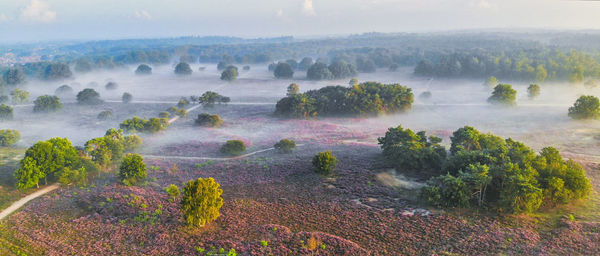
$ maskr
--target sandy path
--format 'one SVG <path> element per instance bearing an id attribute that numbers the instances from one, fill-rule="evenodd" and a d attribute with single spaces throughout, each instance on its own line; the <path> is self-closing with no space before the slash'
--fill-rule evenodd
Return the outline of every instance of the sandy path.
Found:
<path id="1" fill-rule="evenodd" d="M 14 212 L 20 208 L 28 202 L 34 199 L 50 192 L 54 190 L 59 188 L 59 184 L 53 184 L 37 191 L 15 202 L 10 206 L 1 212 L 0 213 L 0 220 L 1 220 Z"/>

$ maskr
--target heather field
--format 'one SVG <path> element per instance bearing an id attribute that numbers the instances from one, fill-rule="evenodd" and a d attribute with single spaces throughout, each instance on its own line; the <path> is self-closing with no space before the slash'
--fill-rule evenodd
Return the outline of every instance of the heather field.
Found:
<path id="1" fill-rule="evenodd" d="M 422 175 L 397 171 L 386 165 L 377 141 L 389 127 L 400 125 L 416 131 L 424 130 L 443 139 L 441 145 L 450 146 L 451 132 L 465 125 L 475 126 L 481 131 L 522 141 L 537 151 L 546 146 L 556 147 L 564 156 L 583 164 L 596 192 L 600 189 L 598 135 L 599 121 L 571 121 L 567 115 L 568 106 L 581 94 L 598 91 L 577 86 L 566 89 L 558 84 L 549 84 L 536 102 L 520 96 L 516 107 L 500 108 L 487 104 L 488 88 L 470 80 L 437 80 L 414 77 L 409 70 L 360 74 L 359 81 L 399 82 L 412 88 L 416 95 L 424 91 L 432 91 L 432 97 L 426 100 L 417 98 L 409 112 L 375 117 L 323 117 L 304 119 L 283 119 L 273 115 L 276 101 L 283 96 L 289 83 L 296 82 L 302 91 L 334 84 L 347 85 L 347 80 L 316 82 L 299 78 L 289 81 L 273 80 L 265 66 L 258 66 L 250 71 L 242 71 L 237 81 L 228 84 L 217 79 L 218 71 L 212 66 L 187 78 L 173 77 L 170 67 L 157 67 L 154 77 L 131 77 L 131 71 L 102 72 L 83 75 L 71 82 L 79 91 L 92 81 L 118 81 L 118 92 L 105 92 L 102 85 L 95 85 L 106 102 L 93 106 L 79 106 L 68 96 L 60 112 L 42 115 L 31 112 L 32 105 L 25 104 L 15 107 L 15 119 L 3 123 L 3 127 L 20 130 L 23 138 L 15 146 L 1 151 L 0 188 L 0 210 L 34 190 L 16 190 L 12 175 L 26 148 L 38 141 L 56 137 L 67 137 L 77 146 L 82 146 L 89 139 L 100 136 L 109 128 L 117 128 L 123 120 L 135 116 L 150 118 L 175 105 L 179 99 L 212 90 L 232 98 L 230 103 L 196 108 L 161 132 L 141 135 L 144 144 L 137 151 L 144 159 L 148 175 L 144 182 L 135 186 L 126 186 L 119 182 L 116 167 L 105 168 L 87 185 L 66 185 L 33 201 L 0 222 L 0 255 L 225 255 L 233 249 L 240 255 L 600 255 L 600 212 L 597 193 L 593 192 L 590 198 L 552 209 L 544 209 L 532 214 L 501 214 L 488 209 L 436 208 L 420 200 L 419 191 L 427 179 Z M 179 208 L 180 200 L 169 196 L 164 190 L 170 183 L 182 187 L 188 180 L 211 177 L 221 185 L 223 202 L 219 218 L 202 228 L 187 227 Z M 310 161 L 316 153 L 330 149 L 339 162 L 332 175 L 326 177 L 314 171 Z M 226 140 L 240 140 L 247 146 L 241 157 L 233 158 L 218 151 Z M 218 129 L 194 126 L 196 116 L 201 113 L 218 114 L 224 122 Z M 271 147 L 282 138 L 292 139 L 299 145 L 292 154 L 279 154 Z M 122 92 L 131 92 L 134 96 L 132 103 L 122 104 L 119 98 Z M 102 110 L 112 110 L 113 118 L 101 121 L 96 117 Z M 28 83 L 29 89 L 40 88 L 40 95 L 49 85 L 45 82 Z M 517 91 L 523 95 L 527 84 L 515 84 Z"/>

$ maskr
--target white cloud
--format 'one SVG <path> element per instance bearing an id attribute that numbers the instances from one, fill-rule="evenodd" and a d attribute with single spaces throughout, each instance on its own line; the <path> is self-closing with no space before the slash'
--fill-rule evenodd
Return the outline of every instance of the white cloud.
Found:
<path id="1" fill-rule="evenodd" d="M 35 22 L 39 22 L 48 23 L 54 21 L 56 18 L 56 12 L 52 11 L 47 3 L 42 0 L 31 0 L 27 6 L 22 10 L 21 15 L 21 19 L 25 21 Z"/>
<path id="2" fill-rule="evenodd" d="M 135 17 L 139 19 L 141 19 L 150 20 L 152 17 L 148 11 L 144 10 L 136 10 L 135 13 Z"/>
<path id="3" fill-rule="evenodd" d="M 313 1 L 311 0 L 304 0 L 302 4 L 302 11 L 305 15 L 312 16 L 316 15 L 316 13 L 313 6 Z"/>

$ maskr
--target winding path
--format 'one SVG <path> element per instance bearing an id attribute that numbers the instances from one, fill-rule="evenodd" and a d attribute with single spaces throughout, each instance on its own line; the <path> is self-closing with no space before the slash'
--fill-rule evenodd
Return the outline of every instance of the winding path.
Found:
<path id="1" fill-rule="evenodd" d="M 1 220 L 8 216 L 19 209 L 20 208 L 28 202 L 34 199 L 50 192 L 59 188 L 59 184 L 53 184 L 37 191 L 31 194 L 26 196 L 19 200 L 15 202 L 10 206 L 1 212 L 0 213 L 0 220 Z"/>

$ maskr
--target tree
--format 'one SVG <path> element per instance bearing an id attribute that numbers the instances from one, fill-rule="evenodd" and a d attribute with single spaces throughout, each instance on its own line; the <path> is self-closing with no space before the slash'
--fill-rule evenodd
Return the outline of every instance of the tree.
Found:
<path id="1" fill-rule="evenodd" d="M 7 85 L 13 86 L 21 84 L 25 82 L 25 74 L 22 69 L 18 68 L 9 68 L 8 70 L 4 72 L 3 76 L 3 80 L 5 81 Z"/>
<path id="2" fill-rule="evenodd" d="M 72 77 L 72 73 L 68 65 L 63 63 L 51 63 L 45 68 L 43 76 L 44 79 L 49 81 L 56 80 L 64 79 Z"/>
<path id="3" fill-rule="evenodd" d="M 121 164 L 119 168 L 119 172 L 118 175 L 119 181 L 128 186 L 133 185 L 137 183 L 142 180 L 146 179 L 147 176 L 146 171 L 146 166 L 141 156 L 137 154 L 127 154 L 123 159 Z"/>
<path id="4" fill-rule="evenodd" d="M 55 95 L 59 96 L 70 95 L 73 93 L 73 89 L 69 86 L 67 85 L 63 85 L 59 87 L 55 90 Z"/>
<path id="5" fill-rule="evenodd" d="M 11 92 L 12 100 L 13 104 L 20 104 L 24 103 L 28 100 L 29 96 L 29 92 L 23 90 L 15 89 Z"/>
<path id="6" fill-rule="evenodd" d="M 90 72 L 92 70 L 92 66 L 90 62 L 85 58 L 80 58 L 82 59 L 77 60 L 74 67 L 75 71 L 82 73 Z"/>
<path id="7" fill-rule="evenodd" d="M 124 120 L 119 126 L 125 131 L 130 133 L 143 132 L 150 133 L 154 133 L 165 130 L 169 125 L 169 121 L 165 118 L 151 118 L 148 120 L 144 119 L 134 116 L 133 118 Z"/>
<path id="8" fill-rule="evenodd" d="M 292 59 L 289 59 L 284 62 L 288 64 L 289 64 L 292 70 L 296 70 L 297 69 L 299 64 L 296 60 Z"/>
<path id="9" fill-rule="evenodd" d="M 148 65 L 144 64 L 140 64 L 135 71 L 135 74 L 138 75 L 151 75 L 152 73 L 152 68 Z"/>
<path id="10" fill-rule="evenodd" d="M 122 102 L 125 104 L 127 104 L 131 102 L 133 97 L 132 96 L 130 93 L 125 92 L 124 94 L 123 92 L 122 98 Z"/>
<path id="11" fill-rule="evenodd" d="M 422 190 L 422 196 L 430 203 L 439 207 L 465 207 L 469 206 L 470 192 L 466 183 L 460 178 L 448 174 L 436 177 L 435 177 L 427 181 L 427 185 Z"/>
<path id="12" fill-rule="evenodd" d="M 544 66 L 544 65 L 541 64 L 536 67 L 536 81 L 541 83 L 545 81 L 548 75 L 548 73 Z"/>
<path id="13" fill-rule="evenodd" d="M 165 188 L 165 190 L 170 197 L 171 197 L 170 201 L 174 201 L 176 198 L 180 196 L 180 194 L 181 194 L 179 189 L 178 186 L 174 185 L 175 184 L 170 184 L 169 186 Z"/>
<path id="14" fill-rule="evenodd" d="M 283 153 L 292 153 L 293 151 L 296 147 L 296 143 L 292 140 L 286 139 L 282 139 L 274 145 L 274 147 L 278 152 Z"/>
<path id="15" fill-rule="evenodd" d="M 293 76 L 294 72 L 292 67 L 289 63 L 285 62 L 281 62 L 279 63 L 278 63 L 274 71 L 274 76 L 279 79 L 291 79 Z"/>
<path id="16" fill-rule="evenodd" d="M 351 64 L 347 63 L 344 61 L 334 61 L 328 68 L 333 76 L 333 78 L 338 79 L 350 77 L 355 76 L 357 73 L 356 67 L 355 67 Z"/>
<path id="17" fill-rule="evenodd" d="M 210 127 L 213 128 L 219 127 L 223 124 L 223 120 L 221 119 L 219 115 L 213 115 L 205 113 L 203 113 L 198 115 L 197 119 L 195 120 L 195 124 L 198 126 Z"/>
<path id="18" fill-rule="evenodd" d="M 243 141 L 239 140 L 229 140 L 220 148 L 220 152 L 224 154 L 235 156 L 239 155 L 245 151 L 246 147 Z"/>
<path id="19" fill-rule="evenodd" d="M 3 147 L 11 146 L 15 144 L 19 141 L 21 137 L 20 133 L 16 130 L 6 129 L 2 130 L 0 130 L 0 146 L 5 146 Z"/>
<path id="20" fill-rule="evenodd" d="M 373 60 L 360 58 L 357 61 L 358 70 L 361 72 L 366 73 L 372 73 L 376 71 L 376 65 Z"/>
<path id="21" fill-rule="evenodd" d="M 326 64 L 318 62 L 314 64 L 307 70 L 307 78 L 310 80 L 328 80 L 333 79 L 333 75 L 329 69 Z"/>
<path id="22" fill-rule="evenodd" d="M 33 111 L 36 112 L 45 112 L 47 113 L 51 112 L 55 112 L 61 109 L 62 108 L 62 104 L 57 96 L 43 95 L 44 96 L 39 96 L 34 102 L 34 107 Z"/>
<path id="23" fill-rule="evenodd" d="M 491 96 L 488 98 L 488 102 L 495 104 L 512 105 L 516 104 L 516 94 L 517 94 L 516 90 L 512 89 L 512 85 L 506 84 L 498 84 L 494 89 Z"/>
<path id="24" fill-rule="evenodd" d="M 312 164 L 315 171 L 315 172 L 326 175 L 330 175 L 335 167 L 337 163 L 337 160 L 333 155 L 331 151 L 327 151 L 323 152 L 320 152 L 316 155 L 313 157 Z"/>
<path id="25" fill-rule="evenodd" d="M 531 99 L 533 99 L 539 96 L 540 92 L 541 89 L 539 85 L 535 84 L 530 84 L 528 87 L 528 97 Z"/>
<path id="26" fill-rule="evenodd" d="M 578 98 L 572 107 L 569 108 L 568 112 L 568 116 L 574 119 L 595 119 L 600 117 L 600 101 L 597 97 L 590 95 L 585 95 Z"/>
<path id="27" fill-rule="evenodd" d="M 312 58 L 310 57 L 304 57 L 300 62 L 298 65 L 298 70 L 303 71 L 305 71 L 309 69 L 313 64 L 314 63 Z"/>
<path id="28" fill-rule="evenodd" d="M 191 75 L 193 71 L 192 70 L 189 64 L 185 62 L 179 62 L 181 63 L 177 64 L 174 70 L 174 73 L 178 75 Z"/>
<path id="29" fill-rule="evenodd" d="M 109 82 L 105 85 L 105 89 L 108 90 L 116 90 L 118 88 L 118 84 L 115 82 Z"/>
<path id="30" fill-rule="evenodd" d="M 76 97 L 77 99 L 78 104 L 83 105 L 97 105 L 102 103 L 102 101 L 100 98 L 100 94 L 93 89 L 91 88 L 86 88 L 78 93 Z"/>
<path id="31" fill-rule="evenodd" d="M 499 83 L 498 79 L 496 77 L 492 76 L 490 76 L 486 82 L 485 85 L 486 85 L 491 88 L 496 87 Z"/>
<path id="32" fill-rule="evenodd" d="M 287 87 L 287 97 L 289 97 L 298 94 L 299 90 L 299 86 L 297 84 L 293 83 Z"/>
<path id="33" fill-rule="evenodd" d="M 189 181 L 183 189 L 183 196 L 181 202 L 181 210 L 184 219 L 189 226 L 202 227 L 217 219 L 220 215 L 219 211 L 223 204 L 223 200 L 221 196 L 223 192 L 218 183 L 212 178 L 197 178 L 199 179 Z"/>
<path id="34" fill-rule="evenodd" d="M 428 60 L 421 60 L 417 65 L 415 68 L 414 73 L 417 75 L 425 76 L 429 76 L 434 75 L 434 68 L 432 63 Z"/>
<path id="35" fill-rule="evenodd" d="M 102 121 L 111 119 L 113 115 L 113 112 L 110 110 L 106 110 L 101 112 L 97 115 L 97 119 L 102 120 Z"/>
<path id="36" fill-rule="evenodd" d="M 237 67 L 233 66 L 228 66 L 222 73 L 220 79 L 226 81 L 232 81 L 236 80 L 238 75 L 238 71 Z"/>
<path id="37" fill-rule="evenodd" d="M 9 106 L 4 104 L 0 104 L 0 121 L 5 120 L 9 120 L 13 119 L 13 108 Z"/>

